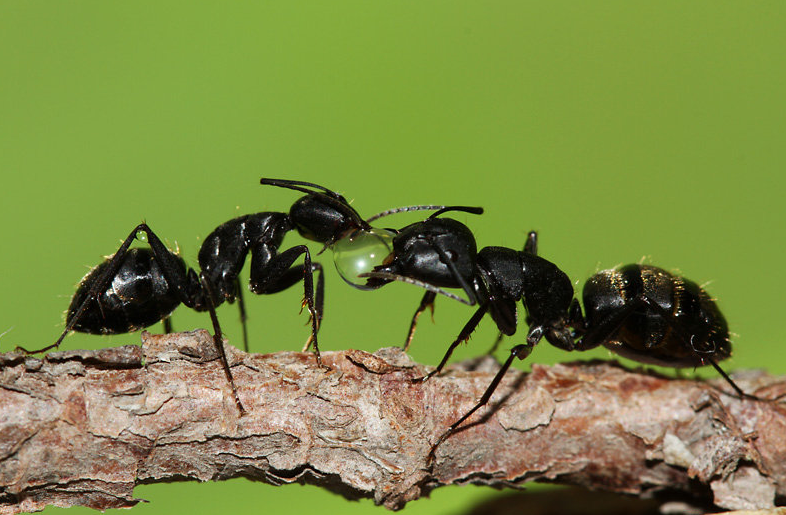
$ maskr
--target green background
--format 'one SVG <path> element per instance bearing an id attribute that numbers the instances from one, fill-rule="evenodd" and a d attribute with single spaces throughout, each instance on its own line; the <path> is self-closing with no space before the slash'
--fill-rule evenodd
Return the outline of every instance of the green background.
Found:
<path id="1" fill-rule="evenodd" d="M 786 162 L 786 3 L 782 1 L 530 2 L 401 1 L 204 3 L 184 2 L 16 2 L 0 1 L 0 146 L 3 292 L 0 306 L 0 348 L 44 346 L 56 339 L 75 283 L 143 219 L 193 265 L 202 238 L 221 222 L 244 213 L 288 210 L 297 194 L 257 184 L 261 176 L 315 181 L 345 194 L 362 214 L 413 203 L 470 204 L 487 208 L 483 217 L 459 216 L 473 227 L 480 245 L 522 246 L 527 230 L 540 230 L 540 250 L 580 284 L 598 269 L 641 260 L 683 273 L 716 295 L 734 333 L 735 356 L 725 364 L 728 369 L 759 367 L 786 373 L 782 295 L 784 282 L 784 166 Z M 316 488 L 295 485 L 276 488 L 242 479 L 220 483 L 141 486 L 134 493 L 152 502 L 136 507 L 135 513 L 236 511 L 357 513 L 375 510 L 370 501 L 351 503 Z M 349 289 L 329 266 L 327 276 L 327 310 L 319 340 L 324 350 L 399 345 L 422 291 L 400 283 L 372 293 Z M 298 350 L 308 335 L 305 314 L 298 315 L 301 287 L 270 297 L 248 296 L 253 351 Z M 439 299 L 435 325 L 423 320 L 411 349 L 415 359 L 434 365 L 472 311 L 464 305 Z M 468 504 L 497 494 L 488 488 L 443 488 L 407 507 L 407 513 L 459 514 Z M 137 343 L 138 334 L 109 338 L 74 335 L 65 340 L 64 349 Z M 487 319 L 456 358 L 482 354 L 493 341 L 496 329 Z M 176 330 L 208 326 L 208 316 L 182 308 L 173 317 Z M 235 307 L 225 306 L 218 312 L 232 344 L 241 340 Z M 534 363 L 578 359 L 543 344 L 529 358 Z M 417 218 L 403 216 L 388 222 L 399 227 Z M 302 243 L 293 234 L 284 244 Z"/>

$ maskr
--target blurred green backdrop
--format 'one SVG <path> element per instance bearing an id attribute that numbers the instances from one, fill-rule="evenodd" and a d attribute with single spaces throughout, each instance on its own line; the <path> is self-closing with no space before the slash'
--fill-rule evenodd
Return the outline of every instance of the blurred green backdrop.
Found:
<path id="1" fill-rule="evenodd" d="M 735 355 L 726 368 L 763 367 L 784 374 L 782 300 L 784 282 L 784 166 L 786 162 L 786 3 L 781 1 L 527 2 L 402 1 L 206 3 L 182 2 L 0 2 L 0 158 L 3 232 L 0 328 L 2 349 L 50 344 L 62 329 L 62 313 L 79 278 L 143 220 L 194 264 L 201 239 L 220 223 L 244 213 L 288 210 L 296 193 L 257 185 L 261 175 L 313 181 L 343 192 L 363 215 L 412 202 L 484 205 L 484 217 L 460 216 L 475 230 L 479 245 L 521 246 L 528 229 L 541 231 L 541 254 L 559 264 L 579 284 L 597 270 L 643 259 L 710 285 L 735 333 Z M 133 510 L 139 514 L 232 511 L 363 513 L 377 509 L 369 502 L 351 503 L 313 487 L 275 487 L 236 480 L 222 483 L 142 486 L 134 493 L 151 501 Z M 327 310 L 320 338 L 324 350 L 356 347 L 368 350 L 400 344 L 422 291 L 400 283 L 370 294 L 348 288 L 330 266 L 327 275 Z M 298 315 L 301 287 L 271 297 L 248 296 L 253 351 L 298 350 L 307 337 L 306 315 Z M 440 299 L 435 324 L 422 321 L 411 351 L 416 359 L 434 365 L 472 312 L 466 306 Z M 407 513 L 454 514 L 495 491 L 473 487 L 441 489 L 407 507 Z M 66 339 L 63 349 L 137 343 L 139 335 L 104 338 L 79 335 Z M 484 353 L 496 334 L 487 320 L 455 359 Z M 183 308 L 173 317 L 176 330 L 208 326 L 207 316 Z M 241 340 L 235 307 L 225 306 L 218 312 L 233 344 Z M 542 344 L 529 359 L 540 363 L 580 358 Z M 416 218 L 403 216 L 389 223 L 402 226 Z M 302 241 L 292 234 L 285 244 Z"/>

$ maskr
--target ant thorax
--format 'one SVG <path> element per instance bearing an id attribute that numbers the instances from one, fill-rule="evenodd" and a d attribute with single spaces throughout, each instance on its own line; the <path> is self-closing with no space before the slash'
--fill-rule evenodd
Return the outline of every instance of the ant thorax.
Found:
<path id="1" fill-rule="evenodd" d="M 349 232 L 331 246 L 333 253 L 334 263 L 339 274 L 345 282 L 354 287 L 363 290 L 376 289 L 366 285 L 366 279 L 358 276 L 373 271 L 375 267 L 384 264 L 385 259 L 393 253 L 393 240 L 395 232 L 385 229 L 372 228 L 368 230 L 358 229 Z"/>

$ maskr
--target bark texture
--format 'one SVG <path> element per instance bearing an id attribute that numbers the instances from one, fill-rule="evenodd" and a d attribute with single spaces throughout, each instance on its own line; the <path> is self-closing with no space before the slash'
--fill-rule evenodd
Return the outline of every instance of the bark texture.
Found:
<path id="1" fill-rule="evenodd" d="M 36 511 L 50 504 L 61 506 L 83 505 L 99 509 L 134 506 L 134 485 L 177 478 L 205 481 L 247 476 L 273 483 L 308 482 L 353 497 L 368 497 L 394 510 L 440 486 L 453 483 L 477 483 L 503 487 L 534 481 L 546 481 L 727 509 L 767 509 L 786 500 L 786 407 L 783 403 L 738 399 L 723 392 L 730 390 L 724 383 L 668 379 L 651 373 L 627 370 L 612 362 L 578 362 L 547 367 L 533 364 L 531 374 L 511 370 L 489 404 L 470 419 L 471 425 L 443 442 L 433 466 L 425 466 L 431 444 L 482 395 L 498 366 L 491 358 L 466 363 L 421 385 L 410 381 L 427 371 L 397 349 L 383 349 L 374 354 L 354 350 L 322 353 L 329 370 L 317 368 L 312 354 L 288 352 L 265 355 L 247 354 L 227 345 L 226 349 L 247 415 L 240 417 L 207 331 L 161 336 L 143 333 L 143 345 L 88 351 L 55 352 L 41 360 L 13 353 L 0 355 L 0 513 Z M 742 389 L 773 400 L 786 392 L 786 381 L 760 372 L 735 376 Z"/>

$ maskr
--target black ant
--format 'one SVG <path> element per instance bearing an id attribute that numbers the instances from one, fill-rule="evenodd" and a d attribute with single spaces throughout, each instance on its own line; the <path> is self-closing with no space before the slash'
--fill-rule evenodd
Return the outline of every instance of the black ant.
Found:
<path id="1" fill-rule="evenodd" d="M 433 301 L 436 293 L 446 294 L 441 288 L 462 288 L 470 298 L 465 303 L 479 307 L 450 346 L 437 368 L 414 382 L 422 382 L 441 372 L 456 347 L 468 339 L 486 313 L 490 314 L 502 334 L 514 335 L 517 323 L 516 301 L 522 301 L 526 310 L 529 327 L 525 343 L 513 346 L 509 356 L 477 404 L 449 427 L 432 447 L 428 457 L 431 463 L 437 447 L 477 410 L 487 403 L 515 358 L 525 359 L 542 338 L 560 349 L 584 351 L 602 345 L 623 356 L 642 362 L 679 368 L 711 364 L 741 397 L 756 398 L 743 392 L 716 363 L 730 356 L 731 348 L 726 321 L 712 298 L 697 284 L 653 266 L 635 265 L 600 272 L 588 280 L 584 288 L 583 296 L 587 317 L 583 316 L 570 280 L 556 265 L 537 255 L 537 233 L 530 232 L 523 251 L 502 247 L 486 247 L 475 253 L 474 237 L 467 227 L 455 221 L 449 227 L 430 218 L 403 231 L 393 241 L 395 252 L 373 271 L 363 275 L 371 286 L 377 287 L 394 280 L 413 282 L 428 289 L 413 319 L 407 343 L 411 340 L 417 316 Z"/>
<path id="2" fill-rule="evenodd" d="M 261 184 L 281 187 L 307 193 L 292 205 L 289 212 L 264 212 L 237 217 L 219 226 L 205 238 L 198 255 L 199 272 L 187 266 L 179 255 L 169 250 L 146 223 L 139 224 L 131 231 L 115 254 L 91 270 L 81 281 L 67 311 L 65 328 L 54 344 L 35 351 L 20 350 L 30 353 L 44 352 L 57 347 L 71 330 L 94 334 L 114 334 L 132 332 L 164 320 L 166 333 L 171 331 L 169 316 L 180 303 L 195 310 L 209 312 L 214 330 L 214 341 L 239 410 L 244 413 L 224 351 L 222 333 L 214 308 L 222 303 L 238 301 L 243 329 L 244 348 L 248 352 L 245 309 L 238 277 L 247 255 L 251 253 L 250 290 L 257 294 L 270 294 L 282 291 L 303 280 L 305 303 L 310 314 L 311 332 L 306 348 L 313 343 L 317 363 L 322 366 L 317 337 L 323 311 L 324 295 L 323 269 L 320 263 L 313 262 L 307 245 L 296 245 L 279 253 L 284 236 L 295 229 L 305 238 L 323 243 L 325 248 L 337 245 L 347 254 L 363 254 L 372 269 L 374 252 L 382 256 L 379 246 L 389 251 L 385 243 L 393 237 L 390 231 L 373 229 L 349 204 L 344 197 L 324 187 L 308 182 L 262 178 Z M 441 208 L 445 206 L 409 206 L 382 212 L 369 220 L 399 212 Z M 146 233 L 149 248 L 129 248 L 140 232 Z M 337 252 L 337 265 L 352 265 L 352 255 L 340 263 Z M 302 254 L 305 259 L 303 265 L 293 265 Z M 318 273 L 315 295 L 313 274 Z M 351 270 L 341 275 L 350 281 Z"/>

